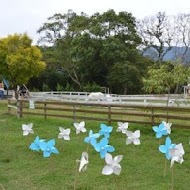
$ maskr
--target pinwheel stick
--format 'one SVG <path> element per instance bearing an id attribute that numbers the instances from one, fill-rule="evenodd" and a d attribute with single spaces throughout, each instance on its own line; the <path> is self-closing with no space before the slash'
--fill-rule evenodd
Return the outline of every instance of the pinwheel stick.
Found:
<path id="1" fill-rule="evenodd" d="M 4 190 L 6 190 L 2 184 L 0 184 L 0 187 Z"/>
<path id="2" fill-rule="evenodd" d="M 74 190 L 76 190 L 77 180 L 78 166 L 78 162 L 79 164 L 78 160 L 76 160 L 76 164 L 75 177 L 74 186 Z"/>
<path id="3" fill-rule="evenodd" d="M 117 190 L 121 190 L 119 187 L 118 181 L 116 175 L 114 175 L 114 180 L 116 184 Z"/>
<path id="4" fill-rule="evenodd" d="M 28 165 L 30 160 L 31 160 L 32 152 L 33 151 L 30 151 L 29 158 L 27 162 L 27 166 Z"/>
<path id="5" fill-rule="evenodd" d="M 174 188 L 174 171 L 173 167 L 175 166 L 172 166 L 171 171 L 171 190 L 175 189 Z"/>
<path id="6" fill-rule="evenodd" d="M 90 147 L 90 143 L 88 143 L 86 152 L 89 153 Z"/>
<path id="7" fill-rule="evenodd" d="M 136 155 L 135 146 L 133 146 L 133 150 L 134 162 L 136 161 Z"/>
<path id="8" fill-rule="evenodd" d="M 60 153 L 61 152 L 63 152 L 64 143 L 61 143 Z"/>
<path id="9" fill-rule="evenodd" d="M 167 159 L 165 159 L 164 174 L 164 178 L 166 176 L 167 164 Z"/>

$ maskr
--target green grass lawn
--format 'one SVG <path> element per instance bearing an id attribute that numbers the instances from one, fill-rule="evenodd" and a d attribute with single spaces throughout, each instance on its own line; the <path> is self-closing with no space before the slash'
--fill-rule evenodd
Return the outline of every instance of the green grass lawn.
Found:
<path id="1" fill-rule="evenodd" d="M 49 118 L 45 121 L 43 117 L 25 116 L 21 119 L 6 114 L 7 110 L 7 101 L 0 101 L 0 184 L 0 189 L 13 190 L 67 190 L 74 189 L 75 174 L 76 168 L 76 159 L 81 159 L 81 153 L 87 149 L 87 144 L 83 141 L 89 132 L 76 135 L 72 120 L 53 118 Z M 112 155 L 115 156 L 120 154 L 124 156 L 121 162 L 122 170 L 120 175 L 115 178 L 113 174 L 109 176 L 105 176 L 100 173 L 105 165 L 105 160 L 100 158 L 100 155 L 91 147 L 89 153 L 89 162 L 87 170 L 83 173 L 77 173 L 77 190 L 117 190 L 116 180 L 120 190 L 167 190 L 171 189 L 171 182 L 170 161 L 167 162 L 167 170 L 166 177 L 163 176 L 164 170 L 165 156 L 158 151 L 159 142 L 156 138 L 151 126 L 129 125 L 129 129 L 133 131 L 137 129 L 141 130 L 141 146 L 125 145 L 126 137 L 120 133 L 116 133 L 117 123 L 113 124 L 114 129 L 110 138 L 109 144 L 114 146 L 116 150 Z M 170 137 L 173 143 L 183 143 L 186 153 L 184 157 L 185 162 L 181 165 L 177 163 L 174 164 L 174 190 L 190 190 L 190 147 L 189 143 L 190 131 L 182 129 L 173 129 Z M 34 140 L 36 136 L 49 140 L 54 138 L 57 141 L 55 146 L 61 153 L 57 155 L 53 155 L 49 158 L 43 158 L 42 152 L 33 152 L 28 148 L 30 144 Z M 66 128 L 71 128 L 71 141 L 65 141 L 57 138 L 59 131 L 58 126 Z M 23 136 L 21 125 L 33 122 L 35 135 Z M 101 122 L 86 121 L 86 127 L 88 131 L 91 129 L 95 132 L 99 131 Z M 161 144 L 165 144 L 165 137 L 161 139 Z M 135 151 L 135 162 L 134 159 L 134 149 Z"/>

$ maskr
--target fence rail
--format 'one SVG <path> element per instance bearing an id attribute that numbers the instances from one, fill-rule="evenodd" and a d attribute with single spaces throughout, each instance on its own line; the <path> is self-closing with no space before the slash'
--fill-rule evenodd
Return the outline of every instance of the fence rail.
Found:
<path id="1" fill-rule="evenodd" d="M 48 116 L 49 117 L 56 117 L 73 119 L 76 123 L 76 120 L 87 120 L 102 121 L 107 122 L 110 126 L 112 122 L 125 122 L 141 124 L 152 125 L 151 126 L 159 124 L 162 120 L 173 123 L 173 127 L 185 128 L 190 129 L 190 107 L 174 107 L 142 105 L 121 104 L 105 103 L 100 102 L 98 103 L 81 102 L 45 101 L 35 101 L 35 109 L 30 109 L 30 102 L 27 100 L 18 100 L 17 102 L 9 99 L 8 102 L 8 113 L 12 113 L 13 109 L 15 109 L 14 114 L 20 118 L 24 115 L 34 115 L 43 116 L 46 120 Z"/>

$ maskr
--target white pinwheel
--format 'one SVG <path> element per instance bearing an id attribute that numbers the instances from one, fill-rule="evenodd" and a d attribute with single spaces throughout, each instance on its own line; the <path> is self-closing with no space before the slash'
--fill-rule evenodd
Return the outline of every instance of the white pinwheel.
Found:
<path id="1" fill-rule="evenodd" d="M 121 169 L 122 169 L 120 164 L 118 163 L 122 160 L 123 156 L 124 155 L 119 155 L 113 158 L 112 159 L 112 155 L 108 153 L 106 153 L 105 160 L 107 165 L 103 168 L 102 173 L 104 175 L 111 175 L 113 173 L 117 175 L 119 175 L 121 171 Z"/>
<path id="2" fill-rule="evenodd" d="M 173 148 L 169 150 L 169 154 L 171 157 L 171 167 L 173 166 L 175 161 L 181 164 L 184 162 L 183 156 L 185 153 L 182 143 L 181 143 L 177 145 Z"/>
<path id="3" fill-rule="evenodd" d="M 128 128 L 128 123 L 127 122 L 123 123 L 124 122 L 118 122 L 118 127 L 116 131 L 117 132 L 123 132 L 121 133 L 126 134 L 126 132 Z"/>
<path id="4" fill-rule="evenodd" d="M 172 123 L 166 123 L 165 121 L 161 122 L 164 123 L 164 129 L 168 132 L 166 133 L 171 134 L 171 129 Z"/>
<path id="5" fill-rule="evenodd" d="M 32 128 L 33 127 L 33 123 L 31 123 L 27 125 L 26 124 L 22 124 L 23 136 L 27 136 L 29 133 L 34 134 L 34 132 Z"/>
<path id="6" fill-rule="evenodd" d="M 139 140 L 140 136 L 140 130 L 136 130 L 134 133 L 130 131 L 127 131 L 126 134 L 128 138 L 127 137 L 126 143 L 127 145 L 133 143 L 135 145 L 140 145 L 140 138 Z"/>
<path id="7" fill-rule="evenodd" d="M 79 172 L 84 171 L 87 169 L 87 164 L 89 163 L 88 158 L 88 153 L 87 152 L 83 152 L 81 158 L 81 160 L 77 160 L 75 161 L 80 162 L 79 168 Z"/>
<path id="8" fill-rule="evenodd" d="M 87 131 L 85 127 L 85 122 L 83 121 L 79 123 L 74 123 L 74 127 L 76 128 L 76 134 L 79 134 L 80 132 L 84 132 L 83 133 Z"/>
<path id="9" fill-rule="evenodd" d="M 70 129 L 68 128 L 69 129 L 65 129 L 61 127 L 59 127 L 60 133 L 59 132 L 58 137 L 59 139 L 63 138 L 65 140 L 70 140 L 70 135 L 69 137 L 70 133 Z"/>

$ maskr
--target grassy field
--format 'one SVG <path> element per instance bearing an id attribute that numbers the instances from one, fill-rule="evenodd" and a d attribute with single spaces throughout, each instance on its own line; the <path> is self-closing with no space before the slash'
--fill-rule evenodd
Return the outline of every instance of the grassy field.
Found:
<path id="1" fill-rule="evenodd" d="M 167 190 L 171 189 L 171 180 L 170 161 L 167 162 L 167 170 L 166 177 L 163 176 L 164 170 L 165 156 L 158 151 L 159 142 L 156 138 L 151 126 L 129 125 L 129 129 L 133 131 L 137 129 L 141 130 L 141 146 L 125 145 L 126 137 L 120 133 L 116 133 L 117 124 L 113 123 L 114 130 L 111 135 L 109 144 L 114 146 L 116 150 L 112 155 L 115 156 L 119 154 L 123 155 L 123 159 L 121 162 L 122 170 L 120 176 L 113 177 L 115 175 L 105 176 L 100 173 L 105 164 L 105 160 L 100 158 L 99 154 L 91 147 L 89 153 L 89 162 L 87 170 L 83 173 L 76 173 L 76 159 L 80 159 L 81 153 L 87 149 L 87 145 L 84 141 L 84 137 L 88 136 L 88 132 L 82 134 L 76 135 L 72 120 L 59 119 L 49 118 L 45 121 L 43 117 L 25 116 L 21 119 L 6 114 L 7 110 L 7 101 L 0 101 L 0 185 L 0 189 L 13 190 L 67 190 L 74 189 L 75 176 L 77 180 L 77 190 L 117 190 L 117 183 L 120 190 Z M 183 143 L 186 153 L 184 157 L 185 161 L 182 165 L 175 163 L 174 168 L 174 190 L 189 190 L 190 184 L 189 175 L 190 177 L 190 147 L 189 143 L 190 131 L 188 130 L 173 129 L 170 137 L 173 143 Z M 53 155 L 49 158 L 44 158 L 41 152 L 37 153 L 32 151 L 28 148 L 30 144 L 34 140 L 36 136 L 49 140 L 53 138 L 57 141 L 55 146 L 61 153 L 57 155 Z M 71 128 L 71 141 L 65 141 L 57 138 L 59 131 L 58 126 L 67 128 Z M 24 137 L 22 133 L 21 125 L 33 122 L 35 134 Z M 88 131 L 91 129 L 95 132 L 99 131 L 101 122 L 86 121 L 86 127 Z M 161 144 L 164 144 L 166 138 L 161 138 Z M 134 159 L 134 149 L 135 151 L 135 162 Z"/>

